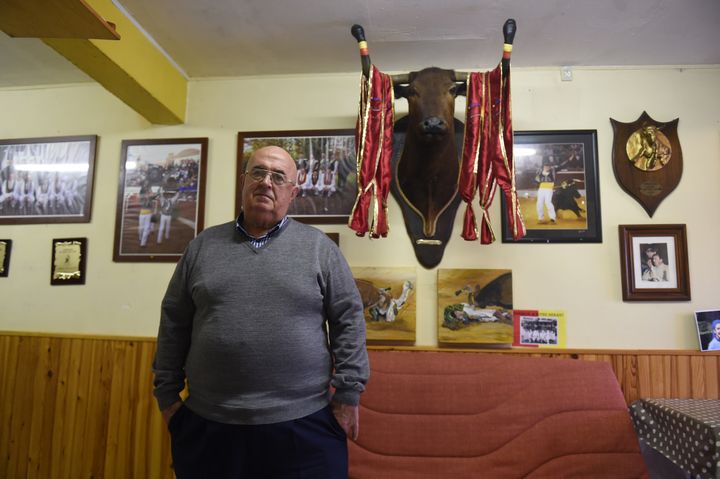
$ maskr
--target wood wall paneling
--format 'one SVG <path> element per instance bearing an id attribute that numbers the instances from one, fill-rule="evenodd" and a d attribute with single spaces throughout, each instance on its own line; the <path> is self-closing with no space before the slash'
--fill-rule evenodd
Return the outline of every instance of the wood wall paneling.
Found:
<path id="1" fill-rule="evenodd" d="M 151 365 L 155 350 L 155 340 L 148 338 L 119 338 L 11 333 L 0 333 L 0 478 L 50 478 L 75 479 L 79 477 L 117 479 L 172 478 L 169 437 L 153 397 Z M 628 404 L 641 397 L 665 397 L 718 399 L 720 388 L 720 354 L 689 351 L 564 350 L 559 351 L 513 350 L 476 351 L 480 354 L 509 354 L 531 357 L 545 357 L 607 362 L 612 366 Z M 439 349 L 429 348 L 378 347 L 377 349 Z"/>

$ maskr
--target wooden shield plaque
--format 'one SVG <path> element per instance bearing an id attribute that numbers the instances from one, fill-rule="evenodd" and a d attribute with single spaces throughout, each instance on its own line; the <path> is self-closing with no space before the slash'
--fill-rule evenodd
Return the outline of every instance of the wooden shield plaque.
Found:
<path id="1" fill-rule="evenodd" d="M 659 205 L 678 185 L 682 174 L 682 153 L 677 133 L 678 118 L 666 123 L 656 122 L 644 111 L 634 123 L 623 123 L 610 118 L 614 133 L 613 152 L 612 159 L 615 176 L 622 189 L 639 202 L 651 218 Z"/>

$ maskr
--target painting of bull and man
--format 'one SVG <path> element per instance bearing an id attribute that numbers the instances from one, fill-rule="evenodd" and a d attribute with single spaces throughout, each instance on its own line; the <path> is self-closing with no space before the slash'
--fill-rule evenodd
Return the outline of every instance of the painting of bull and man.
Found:
<path id="1" fill-rule="evenodd" d="M 475 344 L 511 344 L 513 340 L 513 316 L 512 271 L 503 269 L 439 269 L 438 274 L 438 343 Z"/>
<path id="2" fill-rule="evenodd" d="M 275 145 L 285 148 L 295 160 L 297 167 L 297 177 L 292 179 L 298 188 L 298 193 L 287 213 L 297 220 L 312 223 L 339 224 L 347 223 L 357 194 L 355 141 L 354 130 L 310 130 L 303 131 L 259 132 L 239 133 L 238 146 L 238 184 L 246 163 L 256 150 L 265 146 Z M 236 208 L 238 215 L 241 207 L 240 187 L 236 189 Z"/>
<path id="3" fill-rule="evenodd" d="M 520 241 L 563 242 L 601 242 L 599 191 L 597 175 L 596 131 L 578 131 L 522 132 L 516 132 L 514 138 L 515 181 L 520 209 L 528 235 Z M 506 219 L 503 215 L 503 242 L 513 241 Z M 508 211 L 503 196 L 503 210 Z"/>
<path id="4" fill-rule="evenodd" d="M 414 268 L 362 268 L 358 267 L 351 269 L 363 301 L 368 341 L 373 342 L 414 343 L 416 338 L 416 273 Z"/>

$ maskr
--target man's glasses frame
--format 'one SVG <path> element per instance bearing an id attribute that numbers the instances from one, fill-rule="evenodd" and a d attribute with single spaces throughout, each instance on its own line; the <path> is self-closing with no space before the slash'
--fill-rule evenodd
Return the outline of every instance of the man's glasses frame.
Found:
<path id="1" fill-rule="evenodd" d="M 291 180 L 283 173 L 262 168 L 258 167 L 254 167 L 250 170 L 246 172 L 246 176 L 247 175 L 255 182 L 259 182 L 264 181 L 269 174 L 273 185 L 278 186 L 283 186 L 287 184 L 295 185 L 295 181 Z"/>

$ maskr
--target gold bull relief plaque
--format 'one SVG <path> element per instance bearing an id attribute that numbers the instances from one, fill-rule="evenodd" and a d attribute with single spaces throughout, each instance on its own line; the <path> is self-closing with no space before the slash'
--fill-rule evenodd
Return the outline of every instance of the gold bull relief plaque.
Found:
<path id="1" fill-rule="evenodd" d="M 615 177 L 621 188 L 641 204 L 651 218 L 659 205 L 678 185 L 682 174 L 682 153 L 677 133 L 678 118 L 666 123 L 656 122 L 644 111 L 636 121 L 629 123 L 623 123 L 610 118 L 614 133 L 612 160 Z"/>

